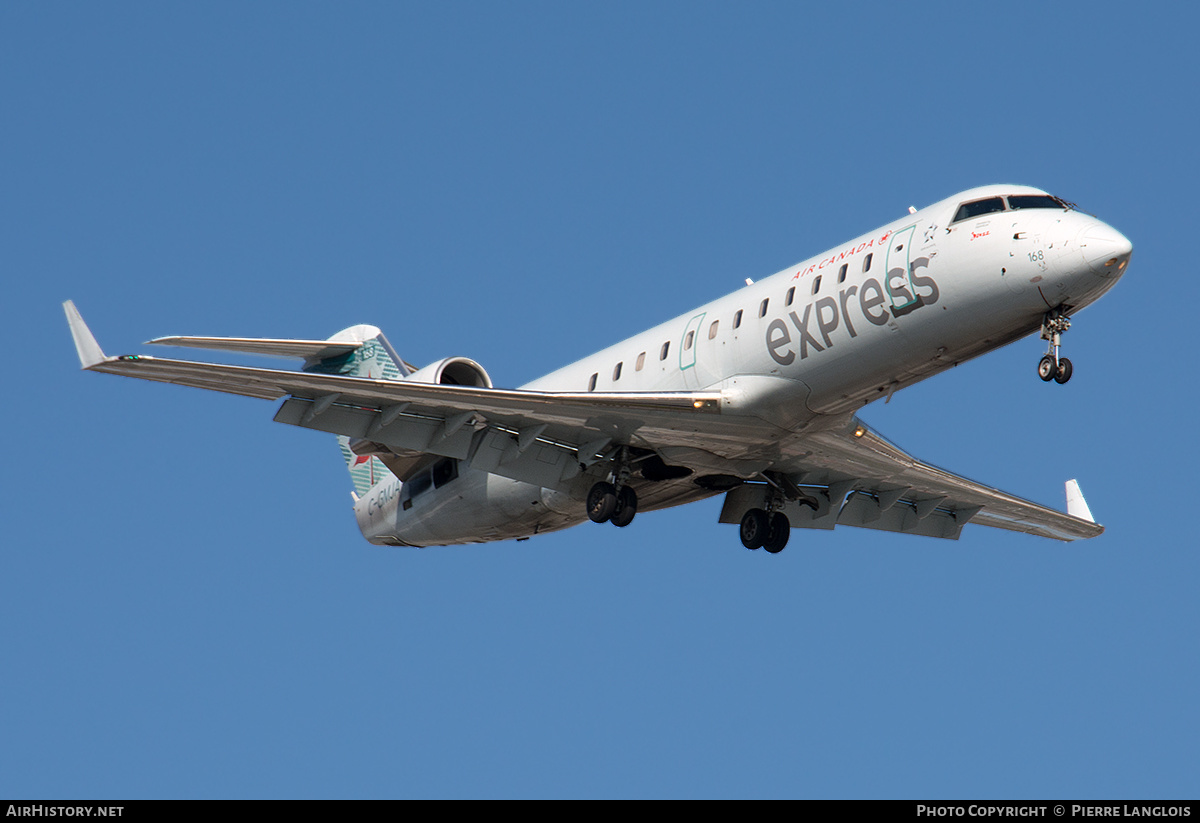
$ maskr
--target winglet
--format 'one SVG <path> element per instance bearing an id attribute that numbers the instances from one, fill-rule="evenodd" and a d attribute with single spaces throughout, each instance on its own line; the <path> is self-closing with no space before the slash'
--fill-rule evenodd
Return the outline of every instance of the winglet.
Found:
<path id="1" fill-rule="evenodd" d="M 104 353 L 82 318 L 72 301 L 68 300 L 63 305 L 81 364 L 82 369 L 87 369 L 100 363 L 107 359 Z"/>
<path id="2" fill-rule="evenodd" d="M 1065 485 L 1067 504 L 1067 511 L 1069 515 L 1094 523 L 1094 518 L 1081 492 L 1077 480 L 1072 479 L 1067 481 Z"/>

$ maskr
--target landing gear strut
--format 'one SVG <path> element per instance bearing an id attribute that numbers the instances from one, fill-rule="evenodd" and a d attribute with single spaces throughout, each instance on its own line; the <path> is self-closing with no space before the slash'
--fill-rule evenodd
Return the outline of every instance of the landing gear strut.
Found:
<path id="1" fill-rule="evenodd" d="M 1060 356 L 1061 337 L 1070 328 L 1071 322 L 1061 308 L 1047 312 L 1043 320 L 1041 337 L 1048 341 L 1048 352 L 1040 361 L 1038 367 L 1039 378 L 1047 382 L 1053 380 L 1060 384 L 1065 384 L 1070 380 L 1073 370 L 1071 360 Z"/>

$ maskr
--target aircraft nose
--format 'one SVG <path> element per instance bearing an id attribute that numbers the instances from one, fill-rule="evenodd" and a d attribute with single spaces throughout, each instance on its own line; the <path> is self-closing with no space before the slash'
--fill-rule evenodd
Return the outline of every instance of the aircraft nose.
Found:
<path id="1" fill-rule="evenodd" d="M 1078 244 L 1090 269 L 1098 275 L 1115 278 L 1122 275 L 1129 262 L 1132 252 L 1132 244 L 1125 236 L 1107 224 L 1097 222 L 1085 226 L 1080 232 L 1077 239 Z"/>

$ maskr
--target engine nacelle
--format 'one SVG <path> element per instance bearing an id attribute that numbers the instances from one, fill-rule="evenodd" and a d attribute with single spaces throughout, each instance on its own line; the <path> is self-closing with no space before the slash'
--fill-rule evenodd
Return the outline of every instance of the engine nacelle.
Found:
<path id="1" fill-rule="evenodd" d="M 418 370 L 409 375 L 405 380 L 448 385 L 460 385 L 485 388 L 492 388 L 492 382 L 487 372 L 475 361 L 462 357 L 451 357 L 437 361 Z"/>

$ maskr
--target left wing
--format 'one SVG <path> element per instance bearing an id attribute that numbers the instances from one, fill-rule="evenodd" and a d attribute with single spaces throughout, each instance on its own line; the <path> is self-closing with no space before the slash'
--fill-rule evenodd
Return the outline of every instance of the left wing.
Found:
<path id="1" fill-rule="evenodd" d="M 1075 480 L 1067 482 L 1068 514 L 1037 504 L 918 460 L 855 419 L 844 427 L 811 433 L 804 438 L 805 455 L 784 474 L 793 489 L 792 499 L 783 508 L 793 527 L 827 529 L 847 525 L 957 540 L 967 522 L 1065 541 L 1090 538 L 1103 533 L 1104 527 L 1094 522 Z M 762 508 L 770 492 L 769 486 L 748 485 L 729 492 L 720 521 L 737 523 L 748 508 Z"/>
<path id="2" fill-rule="evenodd" d="M 818 461 L 837 466 L 843 471 L 853 469 L 872 477 L 885 477 L 891 487 L 887 496 L 895 498 L 897 485 L 906 490 L 900 499 L 927 500 L 932 497 L 944 497 L 939 506 L 965 513 L 974 511 L 967 519 L 974 523 L 1066 541 L 1099 536 L 1105 529 L 1091 520 L 1089 511 L 1086 518 L 1054 510 L 985 485 L 916 459 L 861 423 L 852 432 L 827 432 L 816 435 L 814 455 Z M 866 517 L 875 514 L 867 506 Z"/>

